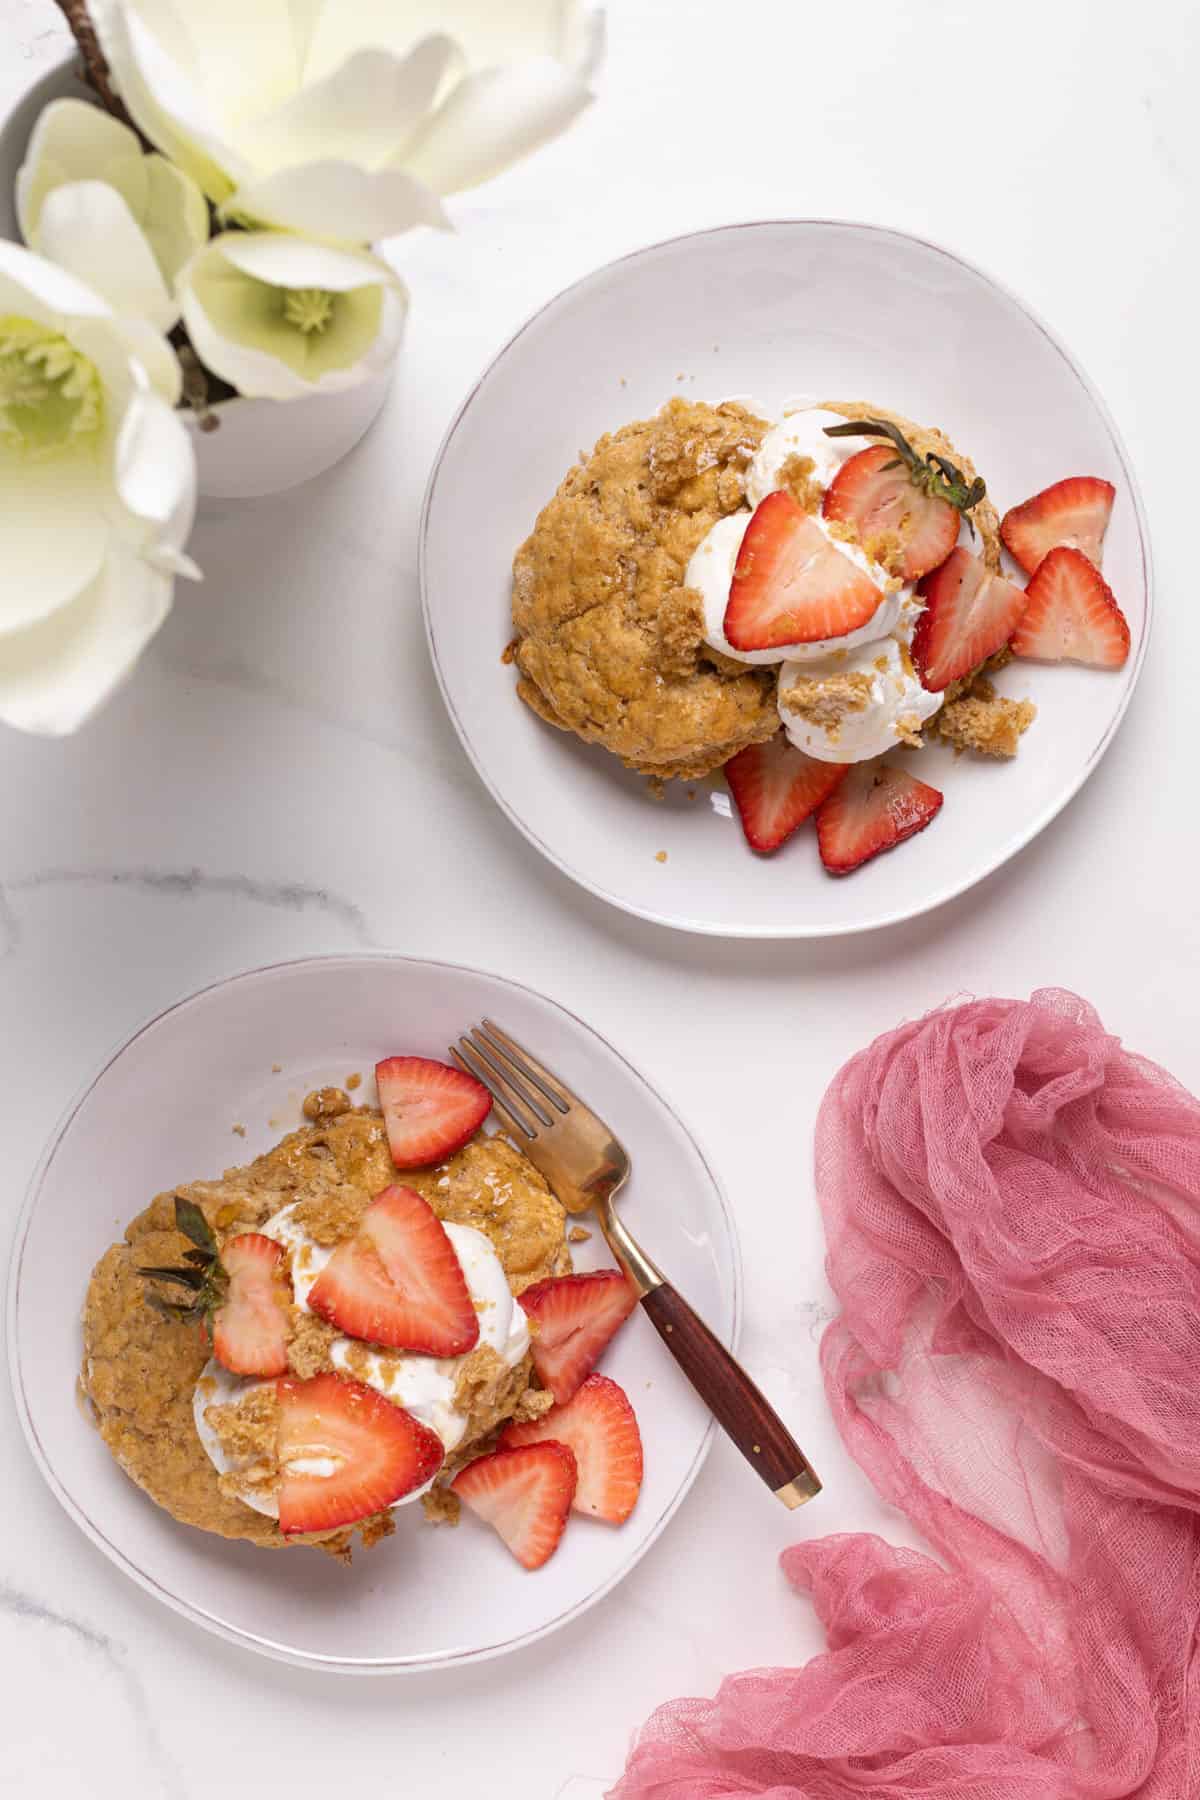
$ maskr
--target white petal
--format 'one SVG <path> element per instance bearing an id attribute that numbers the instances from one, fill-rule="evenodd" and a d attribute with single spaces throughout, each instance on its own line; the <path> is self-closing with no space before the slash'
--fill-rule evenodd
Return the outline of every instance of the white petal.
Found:
<path id="1" fill-rule="evenodd" d="M 100 181 L 73 181 L 53 189 L 45 198 L 37 231 L 37 249 L 100 292 L 117 312 L 144 318 L 161 330 L 170 330 L 179 314 L 148 243 L 121 195 L 115 189 Z"/>
<path id="2" fill-rule="evenodd" d="M 146 321 L 129 318 L 115 318 L 109 324 L 109 334 L 117 339 L 125 350 L 143 368 L 153 390 L 171 407 L 178 404 L 182 390 L 182 372 L 176 354 L 167 339 Z M 76 342 L 80 341 L 80 332 L 78 326 L 72 331 Z"/>
<path id="3" fill-rule="evenodd" d="M 162 564 L 163 554 L 180 552 L 188 540 L 194 520 L 197 486 L 195 454 L 189 433 L 176 413 L 155 393 L 145 392 L 135 395 L 122 420 L 115 448 L 113 474 L 117 495 L 130 516 L 130 538 L 151 561 Z"/>
<path id="4" fill-rule="evenodd" d="M 41 206 L 49 188 L 62 182 L 99 178 L 110 162 L 134 155 L 140 159 L 140 146 L 135 133 L 100 107 L 66 97 L 49 103 L 41 112 L 31 133 L 15 188 L 20 232 L 28 244 L 33 242 Z"/>
<path id="5" fill-rule="evenodd" d="M 194 49 L 183 18 L 169 0 L 90 0 L 89 12 L 113 74 L 114 83 L 136 124 L 165 155 L 192 177 L 209 197 L 221 201 L 250 170 L 223 135 L 225 124 L 219 97 L 206 94 L 196 80 Z"/>
<path id="6" fill-rule="evenodd" d="M 276 104 L 300 84 L 301 70 L 295 51 L 292 14 L 287 0 L 125 0 L 126 11 L 136 13 L 184 72 L 197 93 L 203 93 L 216 115 L 218 107 L 226 122 L 239 120 L 255 108 Z"/>
<path id="7" fill-rule="evenodd" d="M 0 720 L 18 729 L 49 735 L 64 735 L 75 730 L 93 714 L 131 670 L 145 646 L 163 622 L 172 600 L 172 580 L 128 550 L 116 545 L 91 582 L 72 602 L 41 622 L 0 639 Z"/>
<path id="8" fill-rule="evenodd" d="M 103 564 L 112 531 L 106 509 L 111 491 L 98 445 L 40 460 L 0 448 L 0 545 L 0 647 L 9 633 L 27 628 L 69 604 L 92 581 Z"/>
<path id="9" fill-rule="evenodd" d="M 43 257 L 20 246 L 0 240 L 0 316 L 14 313 L 57 330 L 63 330 L 66 320 L 77 317 L 111 317 L 111 309 L 102 297 L 71 274 Z"/>
<path id="10" fill-rule="evenodd" d="M 570 0 L 325 0 L 314 32 L 304 72 L 306 83 L 329 73 L 357 48 L 368 43 L 402 56 L 422 37 L 434 31 L 447 33 L 461 44 L 473 69 L 525 56 L 562 55 L 566 18 L 576 9 Z"/>
<path id="11" fill-rule="evenodd" d="M 591 97 L 584 83 L 551 58 L 542 57 L 471 75 L 457 86 L 403 154 L 404 168 L 438 194 L 455 193 L 479 184 L 561 132 L 588 104 Z"/>
<path id="12" fill-rule="evenodd" d="M 420 181 L 398 168 L 367 172 L 345 162 L 325 161 L 299 165 L 238 188 L 226 205 L 226 210 L 281 229 L 346 243 L 363 243 L 401 233 L 421 224 L 446 227 L 447 218 L 436 196 Z"/>
<path id="13" fill-rule="evenodd" d="M 191 255 L 206 242 L 209 234 L 209 215 L 204 196 L 191 178 L 161 156 L 153 154 L 142 159 L 147 180 L 145 206 L 134 214 L 149 244 L 166 282 L 170 285 Z"/>
<path id="14" fill-rule="evenodd" d="M 296 66 L 302 77 L 318 20 L 325 0 L 288 0 L 288 8 L 291 18 L 292 36 Z"/>
<path id="15" fill-rule="evenodd" d="M 247 396 L 285 400 L 355 385 L 391 361 L 399 344 L 407 300 L 384 266 L 372 257 L 269 238 L 264 246 L 260 234 L 232 234 L 216 241 L 182 272 L 179 291 L 183 317 L 194 346 L 205 364 Z M 325 269 L 337 281 L 335 313 L 324 331 L 305 334 L 285 320 L 281 284 L 263 281 L 237 265 L 224 251 L 228 244 L 235 255 L 257 267 L 284 268 L 289 276 L 304 272 L 303 285 L 326 285 L 308 278 L 307 270 Z"/>
<path id="16" fill-rule="evenodd" d="M 606 16 L 603 10 L 589 7 L 580 0 L 564 0 L 563 39 L 559 57 L 582 81 L 590 83 L 596 76 L 604 59 L 606 47 Z"/>
<path id="17" fill-rule="evenodd" d="M 238 142 L 261 168 L 279 168 L 301 162 L 338 159 L 371 168 L 396 155 L 432 106 L 457 55 L 452 41 L 443 35 L 423 39 L 404 60 L 377 49 L 360 49 L 326 77 L 290 98 L 279 108 L 244 124 Z"/>
<path id="18" fill-rule="evenodd" d="M 214 239 L 214 246 L 228 264 L 257 280 L 288 288 L 318 287 L 339 293 L 371 282 L 400 287 L 400 281 L 390 266 L 369 252 L 314 242 L 285 234 L 233 232 Z"/>

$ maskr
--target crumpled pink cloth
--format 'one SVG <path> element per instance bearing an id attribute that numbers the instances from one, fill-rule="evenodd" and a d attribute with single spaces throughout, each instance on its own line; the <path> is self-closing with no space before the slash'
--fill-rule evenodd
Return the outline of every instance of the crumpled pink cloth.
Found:
<path id="1" fill-rule="evenodd" d="M 778 1800 L 1117 1800 L 1197 1800 L 1200 1772 L 1200 1104 L 1160 1068 L 1122 1049 L 1083 1000 L 1046 990 L 1027 1003 L 993 999 L 955 1006 L 881 1037 L 836 1076 L 819 1115 L 816 1160 L 832 1283 L 842 1309 L 821 1346 L 827 1394 L 846 1444 L 882 1496 L 906 1513 L 940 1560 L 860 1534 L 803 1542 L 782 1557 L 790 1581 L 810 1595 L 827 1633 L 828 1651 L 801 1668 L 752 1670 L 726 1679 L 715 1698 L 664 1705 L 640 1732 L 615 1797 L 680 1800 L 752 1795 Z M 835 1493 L 816 1504 L 836 1517 Z"/>

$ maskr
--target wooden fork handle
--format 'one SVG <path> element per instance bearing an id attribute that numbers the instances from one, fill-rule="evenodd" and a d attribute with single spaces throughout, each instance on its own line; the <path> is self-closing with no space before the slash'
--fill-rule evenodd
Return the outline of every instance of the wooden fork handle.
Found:
<path id="1" fill-rule="evenodd" d="M 664 1282 L 643 1295 L 641 1304 L 678 1364 L 728 1435 L 761 1478 L 789 1508 L 800 1506 L 820 1492 L 821 1483 L 782 1420 L 739 1364 L 673 1287 Z"/>

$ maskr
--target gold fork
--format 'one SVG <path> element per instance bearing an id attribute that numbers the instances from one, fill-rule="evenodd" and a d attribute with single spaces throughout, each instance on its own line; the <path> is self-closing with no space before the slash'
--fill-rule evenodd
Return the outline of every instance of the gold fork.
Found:
<path id="1" fill-rule="evenodd" d="M 742 1368 L 646 1255 L 615 1211 L 612 1200 L 631 1175 L 630 1157 L 605 1123 L 545 1067 L 489 1019 L 449 1050 L 456 1064 L 488 1087 L 518 1146 L 543 1175 L 569 1214 L 593 1210 L 612 1253 L 637 1291 L 641 1304 L 676 1361 L 747 1461 L 788 1508 L 797 1508 L 820 1492 L 821 1482 L 780 1418 Z"/>

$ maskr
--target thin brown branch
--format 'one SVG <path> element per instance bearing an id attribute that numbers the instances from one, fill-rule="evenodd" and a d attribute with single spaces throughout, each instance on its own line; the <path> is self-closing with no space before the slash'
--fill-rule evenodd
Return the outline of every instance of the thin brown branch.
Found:
<path id="1" fill-rule="evenodd" d="M 107 110 L 123 122 L 137 129 L 112 84 L 109 67 L 101 49 L 88 9 L 87 0 L 54 0 L 66 19 L 79 50 L 83 64 L 84 77 Z"/>

